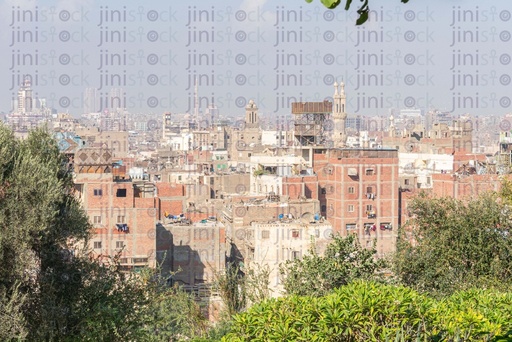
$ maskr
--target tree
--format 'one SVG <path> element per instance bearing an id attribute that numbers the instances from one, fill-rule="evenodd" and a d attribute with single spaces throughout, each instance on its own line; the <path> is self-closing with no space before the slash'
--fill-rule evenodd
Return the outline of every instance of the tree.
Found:
<path id="1" fill-rule="evenodd" d="M 16 317 L 23 317 L 17 324 L 19 333 L 33 339 L 53 339 L 74 319 L 70 305 L 77 297 L 75 279 L 71 276 L 78 273 L 80 263 L 71 257 L 71 251 L 75 249 L 75 241 L 85 241 L 90 233 L 87 217 L 72 194 L 73 184 L 71 176 L 67 171 L 66 161 L 59 151 L 53 138 L 43 130 L 33 131 L 24 142 L 17 140 L 8 128 L 0 125 L 0 297 L 18 309 Z"/>
<path id="2" fill-rule="evenodd" d="M 363 3 L 357 11 L 359 17 L 356 22 L 356 25 L 360 25 L 364 23 L 368 20 L 369 4 L 369 0 L 361 0 Z M 323 5 L 329 9 L 333 9 L 337 7 L 341 4 L 341 0 L 320 0 Z M 345 10 L 349 10 L 353 0 L 346 0 L 345 5 Z M 408 3 L 410 0 L 401 0 L 402 3 Z M 306 0 L 306 2 L 310 3 L 314 0 Z"/>
<path id="3" fill-rule="evenodd" d="M 499 194 L 493 193 L 484 194 L 477 198 L 466 201 L 457 200 L 452 198 L 435 198 L 424 193 L 413 200 L 408 207 L 412 215 L 405 228 L 409 233 L 403 235 L 399 242 L 394 264 L 396 274 L 400 282 L 422 291 L 427 291 L 437 295 L 446 295 L 458 290 L 474 287 L 487 288 L 506 288 L 512 284 L 512 242 L 509 235 L 510 217 Z M 504 194 L 510 190 L 505 182 Z"/>
<path id="4" fill-rule="evenodd" d="M 226 317 L 230 317 L 235 314 L 245 309 L 247 301 L 245 287 L 244 274 L 239 266 L 234 262 L 228 262 L 224 271 L 216 274 L 216 286 L 218 287 L 220 294 L 225 306 L 225 313 Z"/>
<path id="5" fill-rule="evenodd" d="M 374 279 L 378 278 L 377 272 L 382 271 L 385 265 L 385 260 L 375 258 L 376 250 L 374 246 L 368 249 L 362 247 L 354 235 L 350 235 L 344 238 L 340 236 L 333 236 L 333 240 L 328 246 L 323 256 L 319 255 L 313 247 L 310 248 L 309 254 L 300 259 L 289 261 L 281 265 L 280 272 L 283 279 L 283 284 L 287 294 L 321 296 L 326 294 L 334 289 L 347 284 L 355 279 Z"/>
<path id="6" fill-rule="evenodd" d="M 9 129 L 0 124 L 0 340 L 61 341 L 115 341 L 162 340 L 167 341 L 171 338 L 199 336 L 206 323 L 192 299 L 178 289 L 172 289 L 163 284 L 158 270 L 145 270 L 139 273 L 126 273 L 121 268 L 118 257 L 99 260 L 93 257 L 87 247 L 91 229 L 87 216 L 73 193 L 73 180 L 67 166 L 67 159 L 62 155 L 50 133 L 42 129 L 31 132 L 26 140 L 17 140 Z"/>

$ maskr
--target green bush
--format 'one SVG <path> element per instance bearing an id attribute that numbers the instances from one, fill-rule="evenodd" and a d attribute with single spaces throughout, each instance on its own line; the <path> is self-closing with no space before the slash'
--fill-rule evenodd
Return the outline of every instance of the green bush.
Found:
<path id="1" fill-rule="evenodd" d="M 265 301 L 234 317 L 231 330 L 222 341 L 413 341 L 505 341 L 512 328 L 512 294 L 478 290 L 459 292 L 443 300 L 437 300 L 407 287 L 380 284 L 373 282 L 356 281 L 340 288 L 323 297 L 291 296 Z"/>

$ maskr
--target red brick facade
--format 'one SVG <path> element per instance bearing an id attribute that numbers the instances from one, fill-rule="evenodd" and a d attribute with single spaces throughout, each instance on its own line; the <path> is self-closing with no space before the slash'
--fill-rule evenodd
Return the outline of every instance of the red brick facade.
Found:
<path id="1" fill-rule="evenodd" d="M 319 178 L 321 211 L 333 226 L 333 230 L 343 235 L 354 234 L 358 235 L 363 245 L 371 245 L 375 238 L 377 243 L 376 247 L 380 255 L 393 251 L 395 247 L 398 211 L 398 190 L 399 186 L 398 165 L 398 154 L 396 150 L 350 149 L 352 150 L 332 150 L 325 154 L 314 154 L 314 169 Z"/>

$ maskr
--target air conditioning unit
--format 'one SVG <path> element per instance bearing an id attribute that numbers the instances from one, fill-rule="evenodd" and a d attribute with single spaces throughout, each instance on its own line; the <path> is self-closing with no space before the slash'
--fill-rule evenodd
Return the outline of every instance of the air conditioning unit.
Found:
<path id="1" fill-rule="evenodd" d="M 348 175 L 351 176 L 356 176 L 358 175 L 357 168 L 348 168 Z"/>

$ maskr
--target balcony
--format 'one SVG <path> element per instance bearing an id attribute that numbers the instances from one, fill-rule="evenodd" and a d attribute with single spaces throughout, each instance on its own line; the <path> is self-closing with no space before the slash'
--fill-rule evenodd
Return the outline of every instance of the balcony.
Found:
<path id="1" fill-rule="evenodd" d="M 371 219 L 376 218 L 376 212 L 372 210 L 373 211 L 368 211 L 366 212 L 367 216 L 367 218 Z"/>

